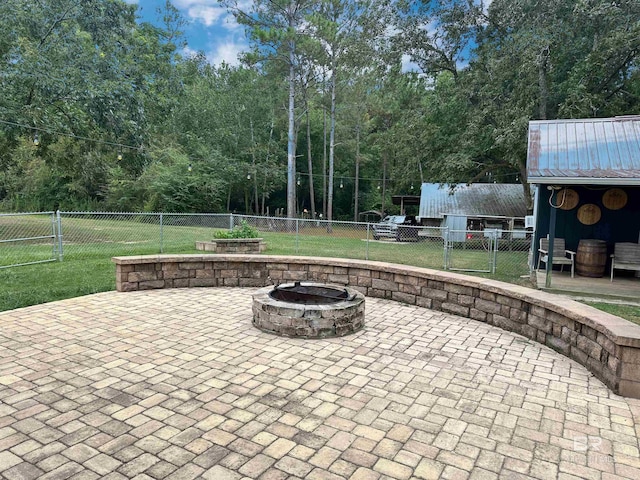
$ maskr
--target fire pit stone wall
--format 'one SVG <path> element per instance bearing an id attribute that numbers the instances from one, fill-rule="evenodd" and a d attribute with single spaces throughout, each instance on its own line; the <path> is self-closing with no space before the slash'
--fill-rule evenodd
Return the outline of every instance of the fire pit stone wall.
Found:
<path id="1" fill-rule="evenodd" d="M 298 280 L 346 285 L 371 297 L 384 298 L 455 314 L 502 328 L 546 345 L 583 365 L 617 394 L 640 399 L 640 326 L 583 304 L 551 294 L 512 284 L 454 273 L 374 261 L 330 258 L 250 255 L 156 255 L 133 257 L 115 257 L 117 291 L 128 291 L 159 288 L 236 286 L 245 287 L 259 287 Z"/>
<path id="2" fill-rule="evenodd" d="M 294 337 L 314 338 L 338 337 L 354 333 L 364 327 L 364 294 L 346 287 L 350 297 L 335 303 L 319 305 L 307 304 L 309 305 L 294 304 L 272 298 L 273 287 L 269 286 L 260 290 L 253 295 L 253 325 L 262 330 L 279 335 Z"/>

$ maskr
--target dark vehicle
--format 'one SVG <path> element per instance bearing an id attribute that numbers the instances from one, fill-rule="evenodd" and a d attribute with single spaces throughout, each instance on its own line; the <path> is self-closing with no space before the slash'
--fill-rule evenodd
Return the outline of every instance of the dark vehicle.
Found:
<path id="1" fill-rule="evenodd" d="M 386 217 L 379 223 L 373 225 L 373 237 L 376 241 L 381 238 L 387 238 L 394 239 L 397 241 L 417 241 L 418 239 L 419 224 L 415 216 L 411 215 L 392 215 Z"/>

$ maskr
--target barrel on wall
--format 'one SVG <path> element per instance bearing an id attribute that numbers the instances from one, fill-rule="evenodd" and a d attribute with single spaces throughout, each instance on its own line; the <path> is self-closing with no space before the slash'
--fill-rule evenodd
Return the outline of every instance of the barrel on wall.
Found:
<path id="1" fill-rule="evenodd" d="M 591 277 L 601 277 L 604 275 L 607 259 L 607 246 L 605 241 L 593 239 L 581 239 L 579 243 L 576 256 L 576 271 L 580 276 Z"/>

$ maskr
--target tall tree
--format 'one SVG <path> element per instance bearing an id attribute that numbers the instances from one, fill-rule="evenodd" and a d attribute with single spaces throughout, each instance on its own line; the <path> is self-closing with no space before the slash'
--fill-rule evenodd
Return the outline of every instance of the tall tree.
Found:
<path id="1" fill-rule="evenodd" d="M 244 4 L 236 0 L 224 0 L 220 2 L 227 7 L 236 17 L 238 22 L 249 27 L 250 38 L 255 42 L 256 48 L 255 53 L 258 58 L 278 58 L 286 63 L 288 71 L 288 87 L 287 172 L 287 217 L 294 217 L 296 213 L 296 155 L 295 148 L 296 144 L 295 133 L 296 129 L 295 106 L 296 74 L 296 48 L 301 39 L 305 35 L 306 19 L 311 12 L 316 2 L 312 0 L 255 0 L 249 9 L 243 9 Z"/>

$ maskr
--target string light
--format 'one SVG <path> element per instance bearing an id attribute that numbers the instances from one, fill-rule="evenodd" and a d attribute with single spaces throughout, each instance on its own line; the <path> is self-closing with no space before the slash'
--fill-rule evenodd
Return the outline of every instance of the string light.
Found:
<path id="1" fill-rule="evenodd" d="M 340 188 L 342 189 L 344 188 L 343 181 L 341 178 L 340 184 Z"/>
<path id="2" fill-rule="evenodd" d="M 251 175 L 249 172 L 246 177 L 248 179 L 246 180 L 251 180 Z"/>
<path id="3" fill-rule="evenodd" d="M 117 160 L 119 161 L 123 159 L 123 155 L 121 151 L 119 153 L 118 151 Z"/>
<path id="4" fill-rule="evenodd" d="M 62 136 L 92 142 L 98 144 L 118 147 L 121 149 L 140 150 L 142 146 L 135 146 L 114 142 L 105 141 L 77 135 L 71 133 L 61 132 L 45 128 L 28 125 L 4 120 L 0 120 L 0 124 L 3 124 L 22 128 L 33 131 L 35 132 L 33 142 L 35 145 L 39 145 L 40 141 L 38 132 L 43 132 L 52 135 Z"/>
<path id="5" fill-rule="evenodd" d="M 298 182 L 296 182 L 299 187 L 301 185 L 301 181 L 300 176 L 298 176 L 297 181 Z"/>
<path id="6" fill-rule="evenodd" d="M 193 168 L 191 163 L 189 163 L 187 168 L 188 172 L 192 172 Z"/>

